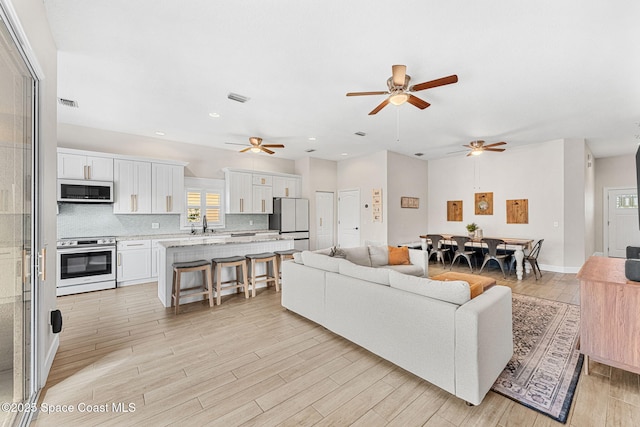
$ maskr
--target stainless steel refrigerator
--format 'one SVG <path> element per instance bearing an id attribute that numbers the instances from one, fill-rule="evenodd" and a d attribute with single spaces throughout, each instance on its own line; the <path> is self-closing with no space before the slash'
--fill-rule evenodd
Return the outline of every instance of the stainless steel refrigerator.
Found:
<path id="1" fill-rule="evenodd" d="M 283 235 L 287 235 L 294 238 L 294 248 L 301 250 L 309 250 L 309 203 L 308 199 L 294 198 L 274 198 L 273 214 L 269 215 L 269 228 L 273 230 L 277 230 Z"/>

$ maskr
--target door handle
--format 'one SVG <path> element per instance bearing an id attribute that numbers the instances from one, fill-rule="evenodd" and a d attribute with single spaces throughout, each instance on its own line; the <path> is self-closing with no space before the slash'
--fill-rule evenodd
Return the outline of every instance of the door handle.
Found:
<path id="1" fill-rule="evenodd" d="M 121 266 L 121 253 L 118 253 L 117 256 L 117 266 Z"/>
<path id="2" fill-rule="evenodd" d="M 358 230 L 359 230 L 359 227 L 356 227 L 353 229 Z"/>
<path id="3" fill-rule="evenodd" d="M 44 281 L 46 280 L 46 247 L 41 249 L 38 255 L 39 272 L 38 274 L 41 280 Z"/>

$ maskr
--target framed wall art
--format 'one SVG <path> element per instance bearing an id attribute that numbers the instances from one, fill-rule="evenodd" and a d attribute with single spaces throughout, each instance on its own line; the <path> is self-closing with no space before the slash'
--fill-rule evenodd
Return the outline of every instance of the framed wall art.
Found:
<path id="1" fill-rule="evenodd" d="M 412 208 L 416 209 L 419 208 L 419 198 L 413 197 L 403 197 L 405 196 L 401 197 L 401 208 Z"/>

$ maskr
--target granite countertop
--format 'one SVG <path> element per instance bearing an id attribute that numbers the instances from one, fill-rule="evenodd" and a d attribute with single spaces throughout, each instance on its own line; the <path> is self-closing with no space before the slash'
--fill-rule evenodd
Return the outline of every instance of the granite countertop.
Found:
<path id="1" fill-rule="evenodd" d="M 279 234 L 278 230 L 252 230 L 216 231 L 209 230 L 205 235 L 201 232 L 194 234 L 187 232 L 161 234 L 145 235 L 134 235 L 120 236 L 115 239 L 118 241 L 141 240 L 158 240 L 160 239 L 167 240 L 182 239 L 180 240 L 197 239 L 202 239 L 206 238 L 208 239 L 238 237 L 234 235 L 251 233 L 255 235 L 264 234 Z"/>
<path id="2" fill-rule="evenodd" d="M 247 243 L 284 240 L 293 240 L 293 237 L 289 236 L 273 235 L 256 235 L 252 236 L 240 236 L 236 237 L 228 236 L 229 237 L 221 236 L 202 236 L 183 239 L 161 241 L 158 243 L 166 248 L 191 246 L 200 245 L 219 245 L 243 243 Z"/>

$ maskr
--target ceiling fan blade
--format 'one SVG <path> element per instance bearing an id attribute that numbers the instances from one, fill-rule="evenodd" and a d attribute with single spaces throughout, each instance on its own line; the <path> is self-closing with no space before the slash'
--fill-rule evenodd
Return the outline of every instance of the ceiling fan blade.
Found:
<path id="1" fill-rule="evenodd" d="M 503 148 L 485 148 L 487 147 L 483 148 L 483 151 L 489 151 L 498 152 L 502 152 L 506 150 Z"/>
<path id="2" fill-rule="evenodd" d="M 251 147 L 247 147 L 241 150 L 240 149 L 240 153 L 243 153 L 248 151 L 252 149 L 254 147 L 249 146 Z"/>
<path id="3" fill-rule="evenodd" d="M 256 137 L 250 137 L 249 139 L 250 143 L 254 146 L 258 146 L 262 142 L 262 138 Z"/>
<path id="4" fill-rule="evenodd" d="M 225 142 L 225 144 L 230 145 L 246 146 L 246 144 L 244 143 L 237 143 L 229 142 Z"/>
<path id="5" fill-rule="evenodd" d="M 264 147 L 273 148 L 284 148 L 286 147 L 282 144 L 263 144 L 260 146 Z"/>
<path id="6" fill-rule="evenodd" d="M 376 108 L 369 113 L 369 115 L 373 115 L 377 113 L 388 104 L 389 104 L 389 100 L 387 99 L 384 100 L 384 101 L 379 104 Z"/>
<path id="7" fill-rule="evenodd" d="M 473 151 L 471 152 L 469 152 L 466 156 L 468 157 L 473 155 Z"/>
<path id="8" fill-rule="evenodd" d="M 266 148 L 263 147 L 265 146 L 258 146 L 258 148 L 264 152 L 268 153 L 269 154 L 274 154 L 275 152 Z"/>
<path id="9" fill-rule="evenodd" d="M 345 95 L 348 96 L 357 96 L 376 95 L 385 95 L 390 93 L 386 91 L 373 91 L 371 92 L 350 92 Z"/>
<path id="10" fill-rule="evenodd" d="M 420 109 L 424 109 L 430 106 L 431 105 L 427 102 L 413 95 L 409 95 L 409 97 L 406 101 L 411 104 Z"/>
<path id="11" fill-rule="evenodd" d="M 449 84 L 456 83 L 458 80 L 457 74 L 441 78 L 430 81 L 417 84 L 410 87 L 408 90 L 414 92 L 441 86 Z"/>
<path id="12" fill-rule="evenodd" d="M 463 145 L 461 146 L 466 147 L 471 149 L 475 148 L 473 146 L 466 144 L 467 145 Z"/>
<path id="13" fill-rule="evenodd" d="M 397 87 L 403 87 L 405 82 L 406 70 L 406 66 L 404 65 L 393 65 L 392 68 L 392 81 L 394 86 Z"/>
<path id="14" fill-rule="evenodd" d="M 498 146 L 504 145 L 507 143 L 505 142 L 496 142 L 498 143 L 487 144 L 489 145 L 484 145 L 485 148 L 488 148 Z"/>

